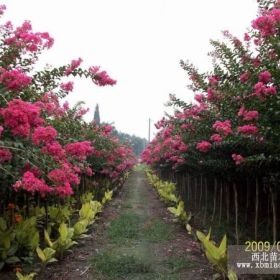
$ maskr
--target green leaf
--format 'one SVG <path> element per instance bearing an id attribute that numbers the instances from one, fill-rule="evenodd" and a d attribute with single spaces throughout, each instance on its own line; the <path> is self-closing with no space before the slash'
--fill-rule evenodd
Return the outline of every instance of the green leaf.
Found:
<path id="1" fill-rule="evenodd" d="M 4 218 L 0 217 L 0 231 L 6 231 L 7 229 L 7 224 Z"/>
<path id="2" fill-rule="evenodd" d="M 46 257 L 43 251 L 40 247 L 37 247 L 36 250 L 38 256 L 43 263 L 46 262 Z"/>
<path id="3" fill-rule="evenodd" d="M 238 280 L 238 276 L 236 274 L 233 270 L 229 270 L 227 276 L 229 280 Z"/>
<path id="4" fill-rule="evenodd" d="M 12 264 L 21 262 L 20 261 L 20 259 L 18 257 L 14 256 L 8 258 L 4 261 L 8 264 Z"/>
<path id="5" fill-rule="evenodd" d="M 45 229 L 44 231 L 44 238 L 49 247 L 53 248 L 51 247 L 53 247 L 53 243 L 50 238 L 49 234 Z"/>

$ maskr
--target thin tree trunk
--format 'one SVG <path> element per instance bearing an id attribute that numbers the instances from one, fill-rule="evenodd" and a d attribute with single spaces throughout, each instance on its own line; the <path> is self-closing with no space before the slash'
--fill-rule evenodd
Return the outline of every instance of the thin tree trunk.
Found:
<path id="1" fill-rule="evenodd" d="M 230 219 L 230 191 L 229 184 L 227 184 L 226 187 L 227 192 L 226 195 L 227 204 L 226 202 L 227 206 L 227 212 L 226 210 L 227 214 L 227 223 L 229 223 Z"/>
<path id="2" fill-rule="evenodd" d="M 214 219 L 216 211 L 216 199 L 217 189 L 217 185 L 218 183 L 216 178 L 215 177 L 214 188 L 214 194 L 213 207 L 213 211 L 211 221 L 212 223 L 214 220 Z"/>
<path id="3" fill-rule="evenodd" d="M 249 206 L 250 190 L 250 186 L 248 176 L 246 179 L 246 189 L 247 187 L 246 192 L 246 209 L 245 218 L 245 222 L 248 222 L 249 218 Z"/>
<path id="4" fill-rule="evenodd" d="M 195 193 L 194 194 L 194 208 L 196 211 L 197 207 L 197 177 L 195 177 L 195 184 L 194 189 Z"/>
<path id="5" fill-rule="evenodd" d="M 271 186 L 270 187 L 271 199 L 272 209 L 273 219 L 272 224 L 273 240 L 275 243 L 277 239 L 277 221 L 276 204 L 276 199 L 275 195 Z"/>
<path id="6" fill-rule="evenodd" d="M 206 177 L 204 181 L 205 191 L 205 205 L 204 214 L 203 221 L 203 225 L 205 225 L 206 221 L 207 214 L 208 198 L 208 184 L 207 179 Z"/>
<path id="7" fill-rule="evenodd" d="M 254 225 L 255 241 L 259 240 L 258 239 L 258 222 L 259 206 L 259 182 L 258 178 L 256 178 L 255 185 L 256 190 L 255 199 L 255 220 Z"/>
<path id="8" fill-rule="evenodd" d="M 191 184 L 192 184 L 192 181 L 190 176 L 190 174 L 188 178 L 189 192 L 190 192 L 189 196 L 190 202 L 190 207 L 193 208 L 193 198 L 192 195 L 193 197 L 193 192 Z"/>
<path id="9" fill-rule="evenodd" d="M 204 177 L 200 176 L 200 190 L 199 205 L 199 211 L 201 208 L 202 196 L 203 182 L 203 178 Z"/>
<path id="10" fill-rule="evenodd" d="M 219 225 L 221 224 L 222 212 L 222 206 L 223 198 L 222 200 L 223 196 L 223 184 L 221 180 L 220 198 L 219 213 L 219 223 L 218 221 Z"/>
<path id="11" fill-rule="evenodd" d="M 236 245 L 239 245 L 239 237 L 238 220 L 238 211 L 239 213 L 238 204 L 238 195 L 236 187 L 236 185 L 237 184 L 233 183 L 234 196 L 235 206 L 235 233 L 236 241 Z"/>

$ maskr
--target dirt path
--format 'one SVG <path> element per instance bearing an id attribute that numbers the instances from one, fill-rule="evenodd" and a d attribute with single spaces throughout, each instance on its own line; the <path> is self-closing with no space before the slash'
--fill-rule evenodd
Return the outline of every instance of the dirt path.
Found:
<path id="1" fill-rule="evenodd" d="M 120 195 L 115 199 L 104 210 L 99 221 L 95 225 L 90 238 L 86 240 L 61 262 L 49 267 L 43 279 L 62 280 L 86 279 L 95 280 L 116 280 L 120 279 L 135 280 L 169 280 L 190 279 L 195 280 L 210 279 L 211 271 L 200 252 L 198 243 L 194 242 L 193 237 L 188 236 L 185 230 L 179 225 L 173 222 L 173 218 L 168 212 L 165 205 L 160 201 L 154 189 L 148 185 L 144 172 L 133 172 L 127 181 Z"/>

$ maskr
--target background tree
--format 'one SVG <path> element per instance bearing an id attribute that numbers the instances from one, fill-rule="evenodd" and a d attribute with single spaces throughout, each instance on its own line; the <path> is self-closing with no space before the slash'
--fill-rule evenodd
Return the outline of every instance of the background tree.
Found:
<path id="1" fill-rule="evenodd" d="M 95 108 L 94 117 L 93 121 L 97 124 L 99 125 L 100 123 L 100 116 L 99 109 L 99 105 L 97 104 Z"/>

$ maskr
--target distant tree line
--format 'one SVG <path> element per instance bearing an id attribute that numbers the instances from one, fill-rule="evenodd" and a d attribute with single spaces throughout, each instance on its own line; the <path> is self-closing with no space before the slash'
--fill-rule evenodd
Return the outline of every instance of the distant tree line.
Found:
<path id="1" fill-rule="evenodd" d="M 119 138 L 119 139 L 122 144 L 126 144 L 130 146 L 133 150 L 135 155 L 137 156 L 141 156 L 140 155 L 147 145 L 148 142 L 147 139 L 138 137 L 139 136 L 131 135 L 118 131 L 117 131 L 115 127 L 112 132 L 112 134 Z M 99 108 L 98 103 L 95 108 L 95 110 L 93 120 L 96 124 L 100 125 L 101 122 Z"/>

